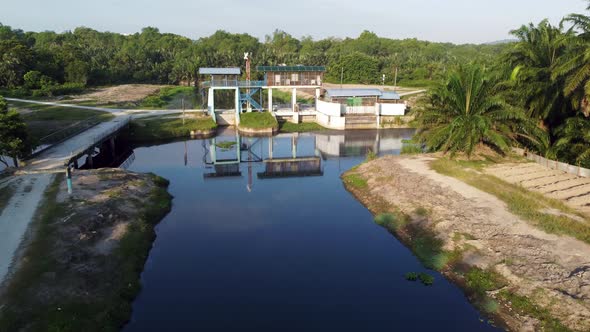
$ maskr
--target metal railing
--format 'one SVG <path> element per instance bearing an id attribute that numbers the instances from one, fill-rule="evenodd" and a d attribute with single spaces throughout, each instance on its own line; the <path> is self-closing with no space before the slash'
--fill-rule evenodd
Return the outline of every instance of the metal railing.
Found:
<path id="1" fill-rule="evenodd" d="M 206 87 L 261 87 L 265 86 L 266 82 L 264 81 L 251 81 L 229 80 L 214 80 L 212 81 L 207 81 L 203 82 L 203 86 Z"/>
<path id="2" fill-rule="evenodd" d="M 62 142 L 87 130 L 97 125 L 102 122 L 99 114 L 99 116 L 92 117 L 81 121 L 76 122 L 69 126 L 44 137 L 39 140 L 39 144 L 32 153 L 31 156 L 35 156 L 48 149 Z"/>

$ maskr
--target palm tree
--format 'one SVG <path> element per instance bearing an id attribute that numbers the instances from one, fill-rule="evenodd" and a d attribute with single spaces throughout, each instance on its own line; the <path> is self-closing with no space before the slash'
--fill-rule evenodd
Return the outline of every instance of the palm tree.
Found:
<path id="1" fill-rule="evenodd" d="M 586 167 L 590 167 L 590 122 L 587 118 L 580 116 L 576 116 L 567 119 L 564 124 L 557 131 L 560 138 L 555 145 L 560 154 L 568 160 L 574 160 L 578 164 Z"/>
<path id="2" fill-rule="evenodd" d="M 429 96 L 429 107 L 419 112 L 417 118 L 420 128 L 416 138 L 433 150 L 448 152 L 453 156 L 456 152 L 464 152 L 470 157 L 479 145 L 485 145 L 500 153 L 506 153 L 516 139 L 523 138 L 535 141 L 534 137 L 542 136 L 535 123 L 529 119 L 525 113 L 504 103 L 497 93 L 495 82 L 487 78 L 482 67 L 466 66 L 450 74 L 448 80 L 434 89 Z"/>
<path id="3" fill-rule="evenodd" d="M 590 17 L 580 14 L 572 14 L 563 20 L 572 24 L 572 32 L 575 28 L 580 34 L 569 39 L 569 44 L 568 51 L 562 59 L 560 66 L 558 66 L 552 76 L 555 80 L 556 78 L 565 79 L 564 86 L 564 92 L 565 96 L 570 98 L 574 109 L 582 111 L 586 117 L 590 116 Z"/>
<path id="4" fill-rule="evenodd" d="M 561 124 L 565 117 L 572 113 L 563 90 L 563 83 L 553 75 L 560 62 L 560 58 L 565 54 L 568 43 L 571 39 L 571 31 L 564 33 L 562 26 L 554 27 L 545 19 L 537 27 L 532 24 L 524 25 L 520 28 L 510 32 L 520 40 L 507 54 L 507 63 L 514 69 L 511 79 L 513 85 L 519 96 L 520 103 L 527 111 L 529 116 L 537 120 L 542 128 L 554 128 Z"/>

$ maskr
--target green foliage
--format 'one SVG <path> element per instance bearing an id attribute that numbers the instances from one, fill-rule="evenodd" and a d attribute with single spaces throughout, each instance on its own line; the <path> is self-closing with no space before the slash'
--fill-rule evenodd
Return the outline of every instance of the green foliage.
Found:
<path id="1" fill-rule="evenodd" d="M 496 273 L 489 271 L 482 270 L 478 268 L 471 268 L 465 276 L 465 279 L 467 287 L 478 295 L 483 296 L 487 293 L 485 292 L 496 290 L 503 286 L 500 276 Z"/>
<path id="2" fill-rule="evenodd" d="M 405 274 L 405 279 L 409 281 L 417 281 L 418 279 L 418 274 L 415 272 L 409 272 Z"/>
<path id="3" fill-rule="evenodd" d="M 0 97 L 0 162 L 9 167 L 8 162 L 1 156 L 8 156 L 13 158 L 15 165 L 17 165 L 17 158 L 23 158 L 29 155 L 34 147 L 25 123 L 18 112 L 14 110 L 8 110 L 7 105 L 3 97 Z"/>
<path id="4" fill-rule="evenodd" d="M 375 216 L 375 223 L 390 230 L 390 231 L 395 232 L 407 224 L 407 219 L 391 213 L 383 213 Z"/>
<path id="5" fill-rule="evenodd" d="M 269 128 L 278 129 L 279 126 L 277 121 L 270 112 L 249 112 L 247 113 L 242 113 L 240 116 L 240 122 L 239 126 L 243 128 L 258 129 L 265 129 Z"/>
<path id="6" fill-rule="evenodd" d="M 418 279 L 422 282 L 421 283 L 426 286 L 430 286 L 433 285 L 434 281 L 434 277 L 426 273 L 421 273 L 418 275 Z"/>
<path id="7" fill-rule="evenodd" d="M 424 110 L 419 111 L 417 117 L 420 127 L 417 138 L 426 144 L 430 149 L 450 152 L 452 156 L 459 152 L 466 153 L 469 157 L 479 145 L 485 145 L 501 153 L 507 152 L 516 138 L 523 137 L 530 139 L 535 135 L 542 136 L 542 134 L 523 112 L 509 107 L 497 96 L 496 86 L 495 82 L 487 77 L 483 69 L 478 66 L 465 66 L 450 74 L 448 80 L 434 89 L 429 96 L 429 106 Z"/>
<path id="8" fill-rule="evenodd" d="M 369 149 L 366 156 L 366 161 L 370 161 L 374 160 L 378 157 L 376 153 L 370 149 Z"/>

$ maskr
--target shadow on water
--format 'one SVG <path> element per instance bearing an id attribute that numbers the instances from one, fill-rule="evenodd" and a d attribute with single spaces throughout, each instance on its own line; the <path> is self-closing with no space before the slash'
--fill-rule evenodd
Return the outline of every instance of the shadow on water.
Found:
<path id="1" fill-rule="evenodd" d="M 410 252 L 384 229 L 374 223 L 371 214 L 344 189 L 340 177 L 343 172 L 363 161 L 369 151 L 382 155 L 400 153 L 403 139 L 411 138 L 413 130 L 399 130 L 282 134 L 272 137 L 241 137 L 229 129 L 210 139 L 181 141 L 134 149 L 134 160 L 127 165 L 131 171 L 153 172 L 170 180 L 169 190 L 174 197 L 172 212 L 157 226 L 157 237 L 142 275 L 143 289 L 133 306 L 133 317 L 123 331 L 483 331 L 496 330 L 483 321 L 458 288 L 433 271 L 426 270 Z M 428 272 L 436 277 L 432 287 L 406 281 L 403 275 L 408 272 Z"/>

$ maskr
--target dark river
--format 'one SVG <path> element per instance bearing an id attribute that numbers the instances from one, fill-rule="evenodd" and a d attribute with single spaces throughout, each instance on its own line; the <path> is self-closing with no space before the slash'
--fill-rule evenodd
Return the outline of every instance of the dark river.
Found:
<path id="1" fill-rule="evenodd" d="M 135 158 L 128 169 L 141 172 L 153 172 L 170 180 L 170 192 L 174 196 L 172 212 L 157 226 L 157 237 L 142 275 L 143 289 L 133 306 L 133 317 L 123 331 L 483 331 L 495 329 L 482 322 L 480 315 L 468 302 L 460 290 L 435 272 L 426 270 L 412 254 L 387 231 L 374 223 L 371 214 L 345 190 L 338 176 L 364 160 L 368 149 L 383 154 L 399 154 L 402 140 L 411 136 L 412 130 L 388 130 L 306 134 L 282 134 L 272 139 L 272 150 L 269 138 L 241 138 L 239 143 L 232 146 L 238 139 L 233 131 L 222 133 L 214 140 L 191 140 L 134 149 Z M 436 277 L 432 287 L 404 280 L 406 272 L 428 272 Z"/>

